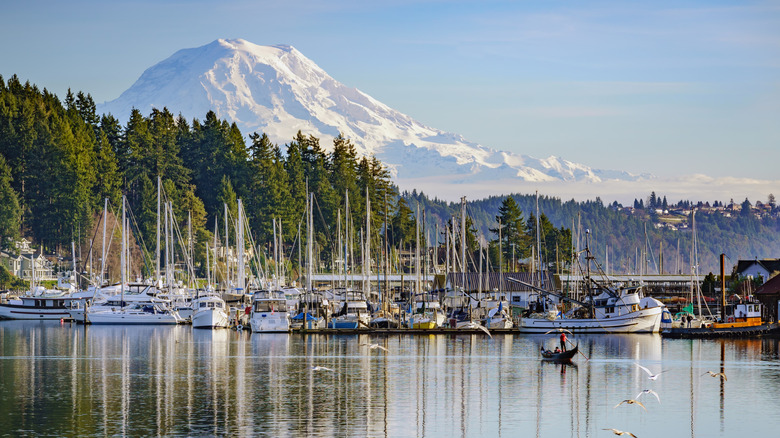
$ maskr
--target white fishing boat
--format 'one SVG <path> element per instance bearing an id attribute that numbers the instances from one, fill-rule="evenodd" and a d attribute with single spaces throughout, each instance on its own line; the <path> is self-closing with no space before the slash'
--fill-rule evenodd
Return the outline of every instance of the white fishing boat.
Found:
<path id="1" fill-rule="evenodd" d="M 284 293 L 278 290 L 262 290 L 254 293 L 252 299 L 252 306 L 250 318 L 250 325 L 253 332 L 289 332 L 290 328 L 290 322 L 287 307 L 287 301 Z"/>
<path id="2" fill-rule="evenodd" d="M 227 307 L 223 299 L 215 294 L 208 294 L 195 299 L 192 304 L 193 309 L 192 314 L 192 324 L 193 328 L 227 328 L 229 320 Z"/>
<path id="3" fill-rule="evenodd" d="M 586 231 L 586 269 L 585 281 L 587 296 L 580 301 L 554 292 L 544 290 L 535 286 L 510 278 L 510 281 L 516 281 L 539 292 L 544 302 L 540 303 L 545 312 L 528 314 L 520 319 L 518 329 L 523 333 L 545 333 L 552 330 L 566 330 L 576 333 L 656 333 L 660 331 L 662 314 L 666 307 L 663 303 L 650 297 L 644 297 L 641 290 L 641 285 L 618 287 L 610 287 L 607 281 L 597 281 L 591 278 L 590 265 L 593 259 L 588 247 Z M 570 303 L 575 306 L 565 313 L 560 311 L 549 312 L 547 298 L 551 296 Z"/>

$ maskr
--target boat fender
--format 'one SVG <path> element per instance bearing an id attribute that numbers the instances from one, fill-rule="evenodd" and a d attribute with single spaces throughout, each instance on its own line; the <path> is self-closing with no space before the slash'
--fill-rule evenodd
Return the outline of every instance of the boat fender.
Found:
<path id="1" fill-rule="evenodd" d="M 242 331 L 243 329 L 243 325 L 240 324 L 236 326 L 236 330 L 238 331 Z"/>

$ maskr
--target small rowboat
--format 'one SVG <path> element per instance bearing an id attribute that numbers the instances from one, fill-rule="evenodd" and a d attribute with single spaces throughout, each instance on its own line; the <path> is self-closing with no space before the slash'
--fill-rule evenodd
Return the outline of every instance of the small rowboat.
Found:
<path id="1" fill-rule="evenodd" d="M 570 362 L 574 356 L 578 353 L 578 346 L 575 346 L 573 349 L 558 353 L 550 351 L 546 351 L 542 352 L 542 360 L 548 361 L 561 362 Z"/>

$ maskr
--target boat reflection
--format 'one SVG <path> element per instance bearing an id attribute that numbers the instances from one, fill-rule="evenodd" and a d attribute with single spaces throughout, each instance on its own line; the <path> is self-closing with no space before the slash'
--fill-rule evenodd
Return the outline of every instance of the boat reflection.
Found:
<path id="1" fill-rule="evenodd" d="M 581 352 L 570 365 L 541 362 L 538 346 L 556 344 L 557 336 L 478 335 L 466 334 L 418 336 L 255 334 L 225 330 L 192 330 L 187 327 L 78 326 L 53 322 L 0 323 L 0 427 L 11 434 L 102 436 L 110 435 L 331 436 L 600 436 L 602 428 L 615 428 L 650 435 L 731 436 L 745 427 L 762 429 L 761 414 L 750 406 L 779 407 L 774 395 L 780 388 L 780 364 L 777 340 L 665 340 L 653 335 L 604 335 L 576 336 Z M 648 411 L 625 405 L 615 408 L 620 400 L 635 398 L 642 389 L 658 391 L 662 404 L 650 396 L 642 399 Z M 635 363 L 665 373 L 652 382 Z M 728 382 L 705 375 L 708 370 L 727 373 Z"/>

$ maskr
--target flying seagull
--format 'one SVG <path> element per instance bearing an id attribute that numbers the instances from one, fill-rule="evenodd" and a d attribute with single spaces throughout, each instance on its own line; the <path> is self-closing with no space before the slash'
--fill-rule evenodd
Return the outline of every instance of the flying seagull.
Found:
<path id="1" fill-rule="evenodd" d="M 655 374 L 654 374 L 647 368 L 638 364 L 639 363 L 635 363 L 636 367 L 637 366 L 647 373 L 649 377 L 647 378 L 654 381 L 655 380 L 659 377 L 661 373 L 668 371 L 666 370 L 660 371 L 659 373 Z"/>
<path id="2" fill-rule="evenodd" d="M 388 352 L 390 351 L 386 348 L 378 344 L 374 343 L 375 344 L 363 343 L 365 344 L 360 344 L 360 346 L 366 346 L 371 350 L 378 349 L 382 350 L 386 352 Z"/>
<path id="3" fill-rule="evenodd" d="M 660 400 L 658 393 L 651 389 L 645 389 L 634 398 L 639 399 L 641 395 L 647 394 L 651 394 L 655 396 L 659 402 L 659 404 L 661 403 Z"/>
<path id="4" fill-rule="evenodd" d="M 618 430 L 613 428 L 608 428 L 610 429 L 608 429 L 606 428 L 601 430 L 607 430 L 611 431 L 616 435 L 622 436 L 623 435 L 628 435 L 634 438 L 638 438 L 633 433 L 625 431 Z"/>
<path id="5" fill-rule="evenodd" d="M 476 326 L 478 328 L 484 332 L 492 339 L 492 336 L 488 329 L 480 324 Z"/>
<path id="6" fill-rule="evenodd" d="M 335 370 L 327 367 L 321 366 L 313 366 L 312 365 L 311 370 L 316 371 L 326 371 L 335 372 Z"/>
<path id="7" fill-rule="evenodd" d="M 564 332 L 565 332 L 571 335 L 572 333 L 572 332 L 566 329 L 558 328 L 556 329 L 550 330 L 544 334 L 549 334 L 555 332 L 559 332 L 557 333 Z"/>
<path id="8" fill-rule="evenodd" d="M 707 371 L 701 375 L 705 375 L 709 374 L 712 377 L 720 377 L 725 381 L 727 381 L 727 378 L 724 372 L 715 373 L 711 371 Z"/>
<path id="9" fill-rule="evenodd" d="M 645 406 L 640 402 L 632 399 L 626 399 L 617 404 L 614 408 L 616 408 L 621 405 L 625 403 L 628 404 L 636 404 L 646 410 Z"/>

